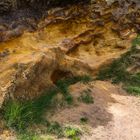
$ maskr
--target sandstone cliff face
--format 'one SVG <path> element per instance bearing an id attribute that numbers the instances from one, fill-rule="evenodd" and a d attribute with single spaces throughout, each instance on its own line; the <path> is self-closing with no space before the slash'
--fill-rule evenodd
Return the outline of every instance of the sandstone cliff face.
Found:
<path id="1" fill-rule="evenodd" d="M 70 75 L 74 76 L 87 74 L 90 75 L 95 76 L 99 70 L 99 69 L 112 62 L 116 58 L 120 57 L 120 55 L 126 52 L 131 46 L 131 41 L 136 37 L 136 33 L 139 29 L 139 17 L 136 15 L 139 14 L 139 10 L 134 7 L 129 5 L 127 13 L 123 14 L 123 16 L 117 15 L 115 19 L 113 19 L 114 7 L 117 9 L 121 7 L 115 3 L 109 10 L 107 4 L 105 8 L 103 3 L 99 4 L 97 3 L 93 3 L 92 7 L 97 7 L 91 9 L 91 6 L 75 6 L 65 9 L 58 8 L 48 11 L 48 16 L 43 19 L 45 20 L 40 20 L 37 26 L 37 30 L 34 32 L 28 32 L 22 29 L 13 32 L 9 26 L 11 25 L 7 25 L 7 29 L 2 31 L 0 35 L 1 39 L 0 50 L 0 95 L 0 105 L 2 105 L 4 101 L 10 98 L 15 99 L 32 99 L 37 97 L 41 95 L 45 89 L 55 85 L 54 83 L 61 78 Z M 20 33 L 20 37 L 15 38 L 15 34 Z M 135 21 L 132 19 L 136 19 L 134 24 L 131 23 Z M 60 75 L 56 75 L 57 71 Z M 122 20 L 127 18 L 127 20 Z"/>

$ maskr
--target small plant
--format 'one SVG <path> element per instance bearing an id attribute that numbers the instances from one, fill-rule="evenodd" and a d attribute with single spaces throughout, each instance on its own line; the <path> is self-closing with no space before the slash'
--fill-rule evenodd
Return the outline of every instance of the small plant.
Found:
<path id="1" fill-rule="evenodd" d="M 88 118 L 86 117 L 81 117 L 80 120 L 81 123 L 84 124 L 88 122 Z"/>
<path id="2" fill-rule="evenodd" d="M 67 95 L 69 93 L 68 90 L 68 86 L 71 84 L 67 82 L 69 81 L 65 80 L 60 80 L 58 81 L 57 81 L 56 85 L 58 88 L 63 94 L 63 95 Z"/>
<path id="3" fill-rule="evenodd" d="M 63 137 L 63 129 L 58 122 L 54 122 L 52 123 L 48 126 L 47 131 L 48 133 L 57 135 L 59 137 Z"/>
<path id="4" fill-rule="evenodd" d="M 62 127 L 58 122 L 54 122 L 50 124 L 47 129 L 47 132 L 51 134 L 57 135 L 58 138 L 64 137 L 71 138 L 73 140 L 80 140 L 78 136 L 82 133 L 81 132 L 79 129 L 70 127 Z"/>
<path id="5" fill-rule="evenodd" d="M 127 88 L 126 86 L 126 91 L 131 94 L 136 95 L 140 95 L 140 85 L 139 87 L 135 86 L 128 86 Z"/>
<path id="6" fill-rule="evenodd" d="M 17 140 L 41 140 L 41 139 L 37 134 L 31 133 L 28 132 L 27 134 L 27 132 L 23 134 L 19 134 L 17 138 Z"/>
<path id="7" fill-rule="evenodd" d="M 84 76 L 79 77 L 80 81 L 85 84 L 87 84 L 89 82 L 93 81 L 93 78 L 88 75 L 84 75 Z"/>
<path id="8" fill-rule="evenodd" d="M 78 82 L 80 82 L 87 83 L 91 81 L 93 79 L 89 76 L 85 75 L 83 76 L 79 76 L 70 78 L 62 79 L 58 81 L 57 80 L 56 86 L 63 92 L 61 93 L 67 94 L 68 92 L 68 88 L 69 86 Z"/>
<path id="9" fill-rule="evenodd" d="M 90 90 L 86 90 L 82 92 L 80 97 L 77 99 L 80 101 L 87 104 L 93 104 L 94 102 L 93 96 L 92 98 L 90 91 L 91 92 Z"/>
<path id="10" fill-rule="evenodd" d="M 73 98 L 70 94 L 66 96 L 65 99 L 68 105 L 72 105 L 73 101 Z"/>
<path id="11" fill-rule="evenodd" d="M 70 138 L 73 140 L 75 140 L 80 139 L 78 137 L 81 133 L 81 131 L 79 129 L 70 127 L 66 127 L 64 131 L 64 133 L 65 137 Z"/>
<path id="12" fill-rule="evenodd" d="M 133 46 L 135 46 L 140 45 L 140 35 L 139 35 L 133 40 L 132 45 Z"/>
<path id="13" fill-rule="evenodd" d="M 63 127 L 57 122 L 51 122 L 53 123 L 49 123 L 47 128 L 47 132 L 48 134 L 55 135 L 59 138 L 60 138 L 64 137 L 69 138 L 73 140 L 80 140 L 79 136 L 81 135 L 81 131 L 77 128 L 67 127 Z M 18 134 L 17 140 L 43 140 L 35 133 L 34 133 L 27 131 L 23 131 L 23 132 Z M 54 140 L 51 138 L 47 138 L 47 140 Z"/>

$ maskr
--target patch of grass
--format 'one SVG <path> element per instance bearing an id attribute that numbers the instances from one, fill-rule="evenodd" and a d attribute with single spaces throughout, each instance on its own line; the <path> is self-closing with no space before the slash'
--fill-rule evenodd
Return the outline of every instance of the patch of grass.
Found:
<path id="1" fill-rule="evenodd" d="M 77 99 L 80 101 L 87 104 L 93 104 L 94 102 L 94 100 L 91 94 L 91 91 L 90 90 L 86 90 L 82 92 L 80 97 Z"/>
<path id="2" fill-rule="evenodd" d="M 50 122 L 52 123 L 47 123 L 47 130 L 45 132 L 48 134 L 57 136 L 58 140 L 60 138 L 67 137 L 65 138 L 70 138 L 72 140 L 80 140 L 79 136 L 82 134 L 80 130 L 76 128 L 70 127 L 65 127 L 61 126 L 58 122 Z M 23 131 L 22 133 L 19 133 L 17 139 L 20 140 L 42 140 L 40 136 L 39 138 L 39 134 L 27 131 Z M 48 139 L 52 140 L 52 138 L 48 138 L 47 140 L 50 140 Z"/>
<path id="3" fill-rule="evenodd" d="M 63 129 L 59 123 L 58 122 L 54 122 L 50 124 L 47 129 L 47 132 L 51 134 L 57 135 L 59 137 L 63 137 Z"/>
<path id="4" fill-rule="evenodd" d="M 64 133 L 65 137 L 70 138 L 73 140 L 77 140 L 81 138 L 77 137 L 81 134 L 81 131 L 79 129 L 70 127 L 66 127 L 64 131 Z"/>
<path id="5" fill-rule="evenodd" d="M 72 105 L 73 103 L 73 98 L 69 93 L 65 98 L 66 101 L 68 105 Z"/>
<path id="6" fill-rule="evenodd" d="M 53 134 L 58 136 L 58 138 L 66 137 L 69 138 L 73 139 L 76 138 L 74 139 L 78 138 L 79 135 L 81 135 L 81 131 L 79 129 L 71 127 L 65 127 L 61 126 L 58 122 L 53 122 L 52 124 L 51 122 L 47 129 L 47 131 L 49 134 Z"/>
<path id="7" fill-rule="evenodd" d="M 129 94 L 130 93 L 134 95 L 140 95 L 140 85 L 139 87 L 135 86 L 128 86 L 127 88 L 126 86 L 126 90 Z"/>
<path id="8" fill-rule="evenodd" d="M 140 73 L 135 73 L 137 74 L 131 74 L 131 76 L 129 80 L 128 82 L 127 80 L 128 85 L 135 86 L 136 86 L 140 87 Z"/>
<path id="9" fill-rule="evenodd" d="M 70 78 L 62 79 L 58 81 L 57 80 L 56 86 L 63 92 L 61 93 L 67 94 L 68 92 L 68 88 L 69 86 L 78 82 L 87 83 L 93 80 L 90 76 L 86 75 L 82 76 L 79 76 Z"/>
<path id="10" fill-rule="evenodd" d="M 69 79 L 65 79 L 57 81 L 56 85 L 60 91 L 63 95 L 65 100 L 68 104 L 72 104 L 73 100 L 73 98 L 70 94 L 68 90 L 69 85 L 73 84 L 72 83 Z"/>
<path id="11" fill-rule="evenodd" d="M 126 82 L 130 80 L 132 73 L 131 75 L 128 71 L 127 73 L 127 68 L 133 64 L 134 64 L 136 60 L 131 56 L 134 55 L 138 53 L 138 50 L 136 48 L 137 45 L 140 45 L 140 35 L 138 35 L 136 39 L 133 40 L 132 44 L 132 48 L 127 52 L 121 56 L 121 58 L 115 60 L 111 63 L 112 64 L 108 66 L 100 71 L 98 75 L 97 79 L 102 80 L 111 79 L 113 83 Z"/>
<path id="12" fill-rule="evenodd" d="M 54 122 L 50 124 L 47 129 L 47 132 L 51 134 L 57 135 L 58 138 L 64 137 L 71 138 L 73 140 L 77 140 L 80 138 L 77 136 L 81 135 L 81 131 L 79 129 L 71 127 L 62 127 L 58 122 Z"/>
<path id="13" fill-rule="evenodd" d="M 52 89 L 45 93 L 44 94 L 44 95 L 37 99 L 33 101 L 20 102 L 16 101 L 8 101 L 8 103 L 6 103 L 3 109 L 3 115 L 7 125 L 9 127 L 15 128 L 16 130 L 21 131 L 25 129 L 30 125 L 34 123 L 38 123 L 42 121 L 43 118 L 42 117 L 43 114 L 45 109 L 51 105 L 51 100 L 52 102 L 53 96 L 57 93 L 57 89 Z"/>
<path id="14" fill-rule="evenodd" d="M 60 79 L 62 80 L 57 81 L 56 85 L 60 91 L 64 96 L 66 101 L 67 101 L 68 104 L 72 104 L 73 100 L 73 99 L 68 90 L 68 88 L 69 86 L 78 82 L 81 82 L 85 84 L 93 80 L 92 79 L 90 76 L 86 75 L 82 76 L 80 76 L 64 79 Z"/>
<path id="15" fill-rule="evenodd" d="M 79 76 L 79 78 L 77 77 L 79 80 L 81 82 L 85 84 L 89 83 L 89 82 L 93 81 L 93 78 L 88 75 L 83 75 L 85 76 Z"/>
<path id="16" fill-rule="evenodd" d="M 139 50 L 137 50 L 136 46 L 139 45 L 140 45 L 140 35 L 138 35 L 138 37 L 132 42 L 132 46 L 131 50 L 126 53 L 123 55 L 118 59 L 113 61 L 111 65 L 109 66 L 108 66 L 100 71 L 97 78 L 99 80 L 111 80 L 113 84 L 114 83 L 123 83 L 125 89 L 130 93 L 134 93 L 134 94 L 139 92 L 138 89 L 139 86 L 140 88 L 140 73 L 134 73 L 134 74 L 127 71 L 127 68 L 131 66 L 136 63 L 137 59 L 131 56 L 139 55 L 140 54 Z"/>
<path id="17" fill-rule="evenodd" d="M 29 117 L 29 122 L 30 121 L 32 117 L 29 116 L 32 116 L 31 112 L 32 113 L 34 112 L 27 111 L 31 104 L 27 104 L 23 105 L 20 103 L 16 101 L 12 102 L 14 101 L 9 101 L 9 103 L 7 103 L 4 109 L 5 110 L 4 114 L 4 118 L 6 121 L 8 127 L 12 127 L 16 128 L 20 130 L 24 128 L 23 127 L 25 128 L 27 124 L 26 125 L 26 121 Z"/>
<path id="18" fill-rule="evenodd" d="M 134 63 L 134 60 L 130 57 L 132 53 L 133 55 L 133 49 L 131 49 L 131 50 L 126 53 L 127 54 L 121 55 L 123 56 L 119 59 L 113 61 L 110 66 L 108 66 L 100 71 L 98 75 L 97 79 L 102 80 L 111 79 L 113 83 L 125 82 L 128 81 L 131 74 L 125 69 L 129 68 L 127 67 Z"/>
<path id="19" fill-rule="evenodd" d="M 140 45 L 140 35 L 139 35 L 133 40 L 132 45 L 133 46 L 135 46 Z"/>
<path id="20" fill-rule="evenodd" d="M 19 135 L 18 134 L 17 140 L 42 140 L 37 134 L 31 133 L 28 132 L 27 134 L 27 132 Z"/>

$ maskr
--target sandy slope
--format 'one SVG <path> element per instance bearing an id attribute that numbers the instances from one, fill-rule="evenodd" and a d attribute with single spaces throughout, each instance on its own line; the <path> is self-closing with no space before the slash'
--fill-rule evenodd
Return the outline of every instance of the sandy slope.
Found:
<path id="1" fill-rule="evenodd" d="M 125 93 L 120 87 L 112 85 L 108 82 L 98 81 L 94 83 L 89 84 L 91 85 L 90 86 L 88 85 L 88 88 L 92 89 L 92 94 L 94 98 L 95 102 L 94 104 L 88 105 L 81 103 L 78 105 L 69 109 L 59 110 L 55 113 L 51 119 L 65 124 L 66 123 L 79 126 L 82 128 L 83 131 L 88 130 L 88 134 L 86 131 L 85 133 L 81 138 L 81 140 L 140 140 L 140 98 L 138 97 L 131 96 Z M 80 84 L 76 84 L 70 88 L 72 94 L 76 97 L 78 97 L 80 92 L 86 89 L 87 86 Z M 83 117 L 83 116 L 88 118 L 89 120 L 88 124 L 83 126 L 83 124 L 81 127 L 79 117 Z"/>
<path id="2" fill-rule="evenodd" d="M 126 96 L 117 94 L 111 96 L 119 103 L 112 103 L 108 108 L 110 114 L 111 112 L 112 116 L 112 120 L 105 126 L 98 126 L 96 129 L 92 128 L 92 135 L 90 136 L 85 136 L 81 139 L 86 140 L 139 140 L 140 138 L 140 98 L 129 96 Z"/>

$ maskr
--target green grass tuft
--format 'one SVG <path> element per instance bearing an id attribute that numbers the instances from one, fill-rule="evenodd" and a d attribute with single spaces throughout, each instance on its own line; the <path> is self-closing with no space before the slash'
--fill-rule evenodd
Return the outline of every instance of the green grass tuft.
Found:
<path id="1" fill-rule="evenodd" d="M 52 123 L 48 126 L 47 131 L 48 133 L 56 135 L 60 138 L 61 137 L 63 137 L 63 129 L 59 123 L 58 122 L 54 122 Z"/>
<path id="2" fill-rule="evenodd" d="M 47 129 L 47 132 L 54 135 L 57 135 L 58 138 L 66 137 L 71 139 L 74 140 L 80 140 L 79 137 L 80 134 L 81 136 L 81 131 L 79 129 L 71 127 L 62 127 L 58 122 L 54 122 L 50 124 Z"/>
<path id="3" fill-rule="evenodd" d="M 86 90 L 82 92 L 80 97 L 77 99 L 80 101 L 87 104 L 93 104 L 94 102 L 94 100 L 91 94 L 91 91 L 90 90 Z"/>
<path id="4" fill-rule="evenodd" d="M 86 117 L 81 117 L 80 120 L 81 123 L 84 124 L 88 122 L 88 118 Z"/>
<path id="5" fill-rule="evenodd" d="M 58 81 L 57 80 L 56 86 L 60 89 L 62 93 L 67 94 L 68 92 L 68 88 L 69 86 L 78 82 L 87 83 L 93 80 L 90 76 L 86 75 L 82 76 L 79 76 L 70 78 L 62 79 Z"/>
<path id="6" fill-rule="evenodd" d="M 127 68 L 134 63 L 134 61 L 131 56 L 131 55 L 136 52 L 133 50 L 134 48 L 132 49 L 125 54 L 124 55 L 123 54 L 121 58 L 113 61 L 110 66 L 108 66 L 100 71 L 98 75 L 97 79 L 102 80 L 111 79 L 113 83 L 125 82 L 128 81 L 131 75 L 128 71 L 127 73 Z"/>
<path id="7" fill-rule="evenodd" d="M 132 45 L 133 46 L 135 46 L 140 45 L 140 35 L 139 35 L 133 40 Z"/>
<path id="8" fill-rule="evenodd" d="M 43 118 L 42 117 L 43 114 L 45 109 L 51 105 L 51 100 L 52 102 L 53 96 L 57 93 L 57 89 L 53 89 L 46 93 L 44 93 L 44 95 L 37 99 L 33 101 L 20 102 L 16 101 L 8 101 L 4 107 L 3 110 L 3 115 L 7 125 L 9 127 L 15 128 L 16 130 L 21 131 L 25 129 L 30 125 L 34 123 L 38 123 L 42 121 Z"/>
<path id="9" fill-rule="evenodd" d="M 89 82 L 93 81 L 93 78 L 88 75 L 84 75 L 84 76 L 77 77 L 79 81 L 85 84 L 89 83 Z"/>
<path id="10" fill-rule="evenodd" d="M 73 103 L 73 98 L 70 94 L 66 96 L 65 99 L 68 105 L 72 105 Z"/>
<path id="11" fill-rule="evenodd" d="M 18 134 L 17 140 L 42 140 L 37 134 L 31 133 L 28 132 L 27 134 L 27 132 L 19 135 Z"/>
<path id="12" fill-rule="evenodd" d="M 64 131 L 64 133 L 65 137 L 70 138 L 73 140 L 76 140 L 80 138 L 78 137 L 81 133 L 81 131 L 79 129 L 70 127 L 66 127 Z"/>
<path id="13" fill-rule="evenodd" d="M 128 86 L 127 88 L 126 86 L 126 90 L 128 93 L 132 93 L 131 94 L 140 96 L 140 85 L 139 87 L 133 86 Z"/>

